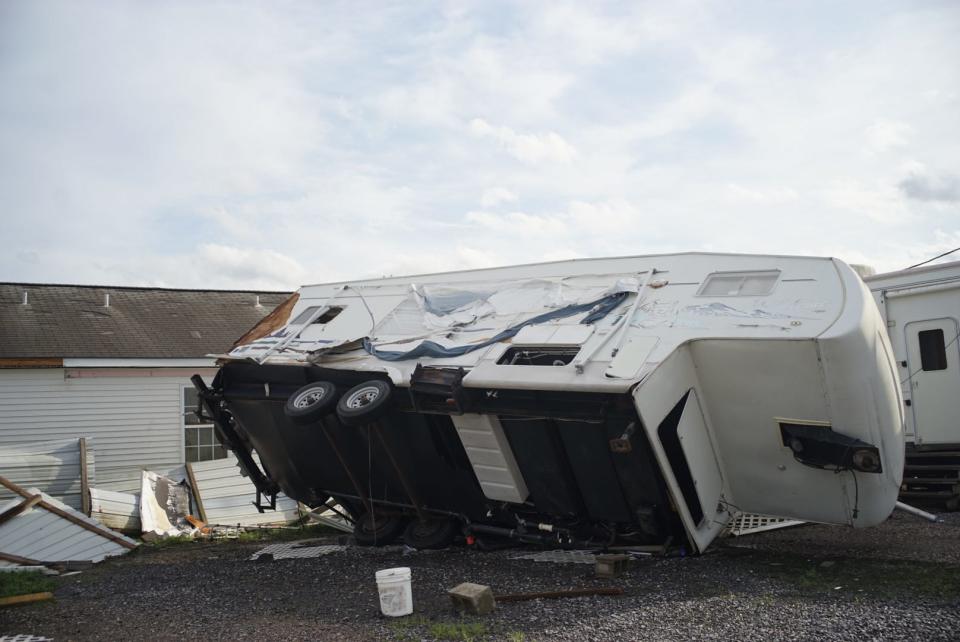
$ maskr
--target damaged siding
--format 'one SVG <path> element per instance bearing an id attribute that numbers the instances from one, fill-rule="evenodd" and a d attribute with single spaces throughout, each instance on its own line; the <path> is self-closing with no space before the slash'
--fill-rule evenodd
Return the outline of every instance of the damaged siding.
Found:
<path id="1" fill-rule="evenodd" d="M 299 514 L 296 502 L 282 494 L 277 495 L 276 510 L 260 513 L 253 504 L 256 497 L 256 488 L 248 478 L 241 476 L 236 459 L 231 453 L 227 458 L 210 461 L 188 464 L 195 485 L 194 492 L 199 498 L 205 520 L 211 524 L 229 526 L 234 525 L 251 526 L 267 524 L 282 524 L 297 519 Z"/>
<path id="2" fill-rule="evenodd" d="M 18 369 L 0 369 L 0 450 L 32 442 L 90 437 L 96 452 L 96 485 L 107 490 L 133 490 L 139 487 L 141 469 L 167 471 L 183 465 L 182 386 L 190 383 L 186 377 L 152 377 L 122 376 L 70 377 L 65 369 Z"/>
<path id="3" fill-rule="evenodd" d="M 35 487 L 76 510 L 84 510 L 81 465 L 81 448 L 78 437 L 64 440 L 0 446 L 0 471 L 6 478 L 15 483 Z M 94 453 L 92 440 L 86 440 L 86 471 L 88 486 L 95 483 Z M 15 494 L 0 486 L 0 502 L 14 498 Z"/>

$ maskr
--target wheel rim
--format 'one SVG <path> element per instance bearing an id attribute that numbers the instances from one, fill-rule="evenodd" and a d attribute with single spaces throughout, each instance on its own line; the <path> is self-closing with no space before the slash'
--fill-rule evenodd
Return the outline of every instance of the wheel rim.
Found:
<path id="1" fill-rule="evenodd" d="M 350 394 L 345 403 L 346 407 L 353 410 L 359 409 L 373 403 L 380 395 L 380 389 L 374 386 L 365 386 Z"/>
<path id="2" fill-rule="evenodd" d="M 297 409 L 305 409 L 315 405 L 321 401 L 325 397 L 326 393 L 325 389 L 321 387 L 317 387 L 301 392 L 294 400 L 292 406 Z"/>

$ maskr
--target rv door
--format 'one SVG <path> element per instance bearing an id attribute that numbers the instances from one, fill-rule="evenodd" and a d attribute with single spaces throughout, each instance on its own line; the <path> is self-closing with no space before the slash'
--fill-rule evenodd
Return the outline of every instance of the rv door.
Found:
<path id="1" fill-rule="evenodd" d="M 960 332 L 957 321 L 951 318 L 910 322 L 904 327 L 907 350 L 911 410 L 914 418 L 917 445 L 960 444 L 960 366 L 960 346 L 957 339 Z"/>

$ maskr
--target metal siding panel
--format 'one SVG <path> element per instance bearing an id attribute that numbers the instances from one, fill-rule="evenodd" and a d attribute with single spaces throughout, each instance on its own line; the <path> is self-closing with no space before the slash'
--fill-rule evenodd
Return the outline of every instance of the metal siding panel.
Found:
<path id="1" fill-rule="evenodd" d="M 197 485 L 195 492 L 200 496 L 208 522 L 212 524 L 251 526 L 261 524 L 288 522 L 298 517 L 297 502 L 281 494 L 277 498 L 277 510 L 259 513 L 252 503 L 256 495 L 256 489 L 249 479 L 241 475 L 235 458 L 230 455 L 224 459 L 195 463 L 190 465 Z"/>
<path id="2" fill-rule="evenodd" d="M 33 486 L 79 510 L 82 504 L 80 454 L 78 438 L 28 443 L 5 448 L 0 445 L 0 470 L 7 479 L 21 486 Z M 88 476 L 92 483 L 94 473 L 93 440 L 87 442 L 87 456 Z M 0 486 L 0 501 L 16 496 Z"/>
<path id="3" fill-rule="evenodd" d="M 140 532 L 141 528 L 139 512 L 139 494 L 117 492 L 103 489 L 91 488 L 91 515 L 105 526 L 115 529 Z"/>

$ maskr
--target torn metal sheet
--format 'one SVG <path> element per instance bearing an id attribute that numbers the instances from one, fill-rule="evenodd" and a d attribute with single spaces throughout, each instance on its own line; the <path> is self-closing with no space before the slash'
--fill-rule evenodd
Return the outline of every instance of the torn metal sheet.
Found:
<path id="1" fill-rule="evenodd" d="M 273 560 L 288 559 L 296 559 L 313 558 L 332 553 L 346 550 L 348 546 L 324 544 L 322 540 L 315 539 L 313 540 L 303 540 L 292 542 L 273 544 L 258 551 L 251 556 L 250 560 L 256 560 L 265 555 L 271 555 Z"/>
<path id="2" fill-rule="evenodd" d="M 186 518 L 191 512 L 190 489 L 185 482 L 178 483 L 168 478 L 149 471 L 142 471 L 142 488 L 140 496 L 140 516 L 142 533 L 160 536 L 177 536 L 190 533 L 195 529 Z"/>

